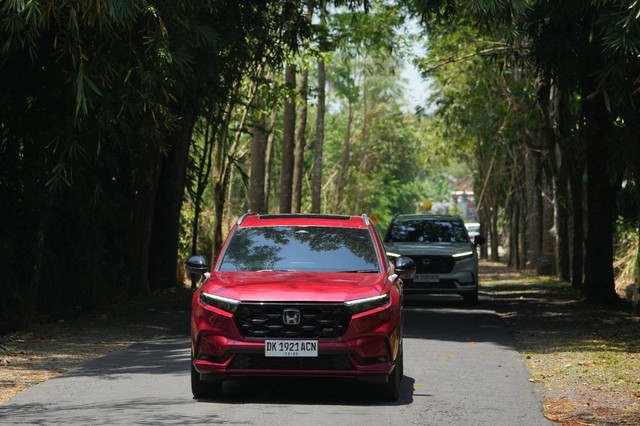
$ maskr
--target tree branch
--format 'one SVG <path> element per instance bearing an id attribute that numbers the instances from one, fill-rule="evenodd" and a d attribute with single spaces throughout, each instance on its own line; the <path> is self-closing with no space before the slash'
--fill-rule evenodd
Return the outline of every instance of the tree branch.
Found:
<path id="1" fill-rule="evenodd" d="M 494 47 L 481 50 L 463 56 L 457 57 L 452 57 L 442 61 L 432 66 L 424 68 L 420 67 L 420 71 L 424 74 L 427 74 L 437 69 L 450 64 L 464 61 L 477 56 L 482 56 L 489 55 L 502 52 L 516 50 L 510 46 L 502 46 L 500 47 Z"/>

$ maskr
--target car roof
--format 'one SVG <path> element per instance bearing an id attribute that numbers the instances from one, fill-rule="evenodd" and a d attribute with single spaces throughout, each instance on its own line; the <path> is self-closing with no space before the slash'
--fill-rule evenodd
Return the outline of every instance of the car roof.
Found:
<path id="1" fill-rule="evenodd" d="M 401 214 L 395 216 L 394 220 L 435 220 L 462 221 L 462 217 L 453 215 L 431 214 Z"/>
<path id="2" fill-rule="evenodd" d="M 359 216 L 355 216 L 331 214 L 256 214 L 250 213 L 241 217 L 238 221 L 238 226 L 242 228 L 251 227 L 290 226 L 315 226 L 332 227 L 355 228 L 365 229 L 370 226 L 369 218 L 365 215 Z"/>

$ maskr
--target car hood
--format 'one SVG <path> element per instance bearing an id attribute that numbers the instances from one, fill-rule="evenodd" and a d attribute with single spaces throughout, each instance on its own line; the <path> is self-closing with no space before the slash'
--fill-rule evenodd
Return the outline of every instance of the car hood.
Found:
<path id="1" fill-rule="evenodd" d="M 395 253 L 408 256 L 413 255 L 449 256 L 474 250 L 474 246 L 469 243 L 432 243 L 403 242 L 399 243 L 385 243 L 385 248 L 387 252 Z"/>
<path id="2" fill-rule="evenodd" d="M 202 288 L 204 292 L 241 301 L 251 301 L 272 302 L 279 301 L 298 302 L 302 301 L 313 302 L 342 302 L 380 295 L 386 291 L 385 287 L 390 284 L 385 273 L 348 273 L 264 271 L 262 272 L 213 272 Z"/>

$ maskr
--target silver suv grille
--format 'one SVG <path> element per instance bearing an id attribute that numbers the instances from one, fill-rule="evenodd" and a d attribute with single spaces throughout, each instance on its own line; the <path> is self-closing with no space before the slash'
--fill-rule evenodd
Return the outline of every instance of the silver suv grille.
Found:
<path id="1" fill-rule="evenodd" d="M 453 269 L 455 265 L 455 260 L 450 256 L 411 256 L 415 263 L 417 268 L 416 273 L 450 273 Z"/>

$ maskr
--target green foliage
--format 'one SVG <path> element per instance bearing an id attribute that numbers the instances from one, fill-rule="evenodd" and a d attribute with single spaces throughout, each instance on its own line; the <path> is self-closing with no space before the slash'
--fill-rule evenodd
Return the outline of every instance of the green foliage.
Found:
<path id="1" fill-rule="evenodd" d="M 544 179 L 560 185 L 558 191 L 562 192 L 569 172 L 574 186 L 585 167 L 584 143 L 588 154 L 597 156 L 586 168 L 588 175 L 588 217 L 609 221 L 609 212 L 593 202 L 611 204 L 602 200 L 618 189 L 609 183 L 611 172 L 620 176 L 636 175 L 640 158 L 637 147 L 639 78 L 640 24 L 638 3 L 614 0 L 568 1 L 545 1 L 466 0 L 460 1 L 407 2 L 422 16 L 429 32 L 430 54 L 423 66 L 436 81 L 437 116 L 442 120 L 443 134 L 478 162 L 479 174 L 476 178 L 476 193 L 482 181 L 482 193 L 487 189 L 494 205 L 505 195 L 524 198 L 517 182 L 525 172 L 520 166 L 524 152 L 540 152 L 544 176 L 529 177 L 544 188 Z M 585 290 L 590 299 L 613 300 L 609 254 L 610 228 L 599 223 L 586 234 L 594 235 L 603 229 L 603 235 L 586 240 Z M 559 195 L 556 201 L 559 207 L 567 207 L 566 197 Z M 558 244 L 569 239 L 559 229 Z M 563 266 L 569 263 L 568 255 L 560 254 Z M 579 199 L 579 188 L 572 187 L 575 197 Z M 530 241 L 542 236 L 528 235 Z M 527 140 L 529 151 L 522 147 Z M 582 206 L 574 206 L 577 213 Z"/>
<path id="2" fill-rule="evenodd" d="M 8 284 L 0 289 L 0 299 L 9 307 L 0 314 L 0 331 L 20 320 L 35 321 L 34 315 L 59 311 L 67 314 L 126 297 L 132 287 L 149 285 L 144 282 L 148 245 L 145 234 L 153 222 L 153 201 L 161 168 L 178 164 L 163 165 L 164 159 L 190 131 L 176 133 L 189 125 L 184 111 L 217 116 L 226 105 L 231 90 L 256 64 L 255 58 L 265 58 L 275 64 L 297 46 L 298 36 L 307 32 L 308 24 L 300 13 L 300 1 L 260 2 L 248 6 L 241 2 L 218 0 L 152 3 L 142 0 L 70 1 L 47 2 L 8 0 L 0 3 L 0 77 L 3 83 L 0 98 L 0 198 L 7 201 L 0 218 L 3 241 L 2 256 L 9 263 L 21 263 L 18 259 L 36 256 L 33 262 L 6 275 Z"/>

